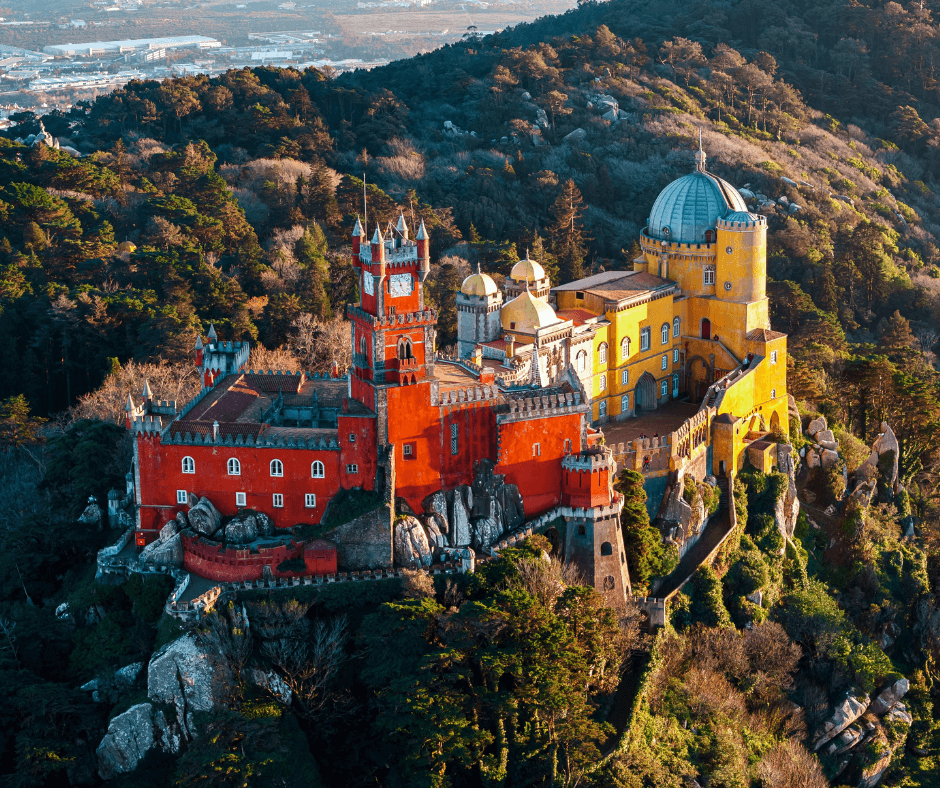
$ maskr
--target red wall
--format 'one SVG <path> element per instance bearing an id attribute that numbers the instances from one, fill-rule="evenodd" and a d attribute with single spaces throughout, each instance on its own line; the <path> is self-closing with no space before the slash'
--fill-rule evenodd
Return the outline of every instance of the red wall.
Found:
<path id="1" fill-rule="evenodd" d="M 368 490 L 374 490 L 377 469 L 376 434 L 377 421 L 375 416 L 363 416 L 340 413 L 338 417 L 338 424 L 340 451 L 340 462 L 339 469 L 341 486 L 348 489 L 358 487 Z M 357 464 L 359 470 L 359 474 L 349 474 L 346 469 L 348 464 Z M 351 435 L 355 435 L 355 440 L 350 440 Z"/>
<path id="2" fill-rule="evenodd" d="M 444 416 L 441 432 L 442 444 L 440 472 L 442 489 L 450 489 L 459 485 L 472 483 L 474 463 L 479 459 L 488 458 L 496 460 L 496 420 L 495 415 L 489 406 L 479 403 L 468 403 L 456 409 L 451 410 Z M 458 426 L 458 452 L 455 456 L 451 454 L 450 428 L 453 423 Z"/>
<path id="3" fill-rule="evenodd" d="M 500 457 L 495 472 L 505 475 L 507 483 L 517 484 L 523 498 L 527 519 L 562 503 L 562 474 L 561 461 L 565 455 L 565 439 L 569 440 L 573 450 L 580 449 L 580 414 L 566 414 L 557 416 L 503 423 L 499 428 Z M 533 456 L 534 443 L 540 444 L 541 456 Z"/>
<path id="4" fill-rule="evenodd" d="M 246 549 L 229 548 L 225 550 L 194 537 L 183 537 L 184 555 L 184 568 L 201 577 L 224 582 L 239 582 L 262 579 L 264 566 L 270 566 L 274 577 L 294 577 L 298 576 L 336 574 L 337 570 L 336 548 L 330 542 L 319 540 L 308 543 L 295 542 L 270 548 L 260 548 L 255 554 Z M 277 568 L 284 560 L 303 558 L 306 568 L 303 572 L 280 572 Z"/>
<path id="5" fill-rule="evenodd" d="M 141 528 L 158 529 L 180 509 L 187 508 L 176 503 L 176 491 L 181 489 L 208 498 L 223 515 L 236 515 L 235 492 L 246 492 L 246 507 L 268 514 L 277 527 L 285 528 L 301 523 L 318 523 L 329 500 L 350 479 L 345 472 L 345 448 L 341 440 L 341 451 L 297 449 L 279 447 L 162 445 L 158 438 L 138 436 L 138 451 L 141 503 Z M 346 428 L 357 433 L 357 457 L 374 432 L 374 419 L 358 419 L 354 429 Z M 374 456 L 371 466 L 360 463 L 360 476 L 372 488 L 375 475 Z M 315 459 L 324 463 L 325 479 L 311 478 L 311 464 Z M 239 476 L 228 476 L 227 461 L 233 457 L 239 459 L 242 468 Z M 274 458 L 282 461 L 284 477 L 270 477 L 270 463 Z M 182 458 L 190 455 L 195 461 L 195 474 L 182 474 Z M 305 493 L 317 494 L 316 507 L 311 509 L 305 507 Z M 273 508 L 273 493 L 284 494 L 284 508 Z M 364 470 L 371 467 L 371 473 L 367 475 Z"/>
<path id="6" fill-rule="evenodd" d="M 438 408 L 430 406 L 430 384 L 420 382 L 414 385 L 387 388 L 388 426 L 388 441 L 396 445 L 396 495 L 405 498 L 415 511 L 421 511 L 421 502 L 425 497 L 441 488 L 441 433 Z M 403 459 L 403 446 L 406 442 L 414 445 L 413 459 L 408 460 Z"/>
<path id="7" fill-rule="evenodd" d="M 592 472 L 584 471 L 563 471 L 563 502 L 568 505 L 579 507 L 609 506 L 611 502 L 609 490 L 609 469 L 603 468 Z"/>

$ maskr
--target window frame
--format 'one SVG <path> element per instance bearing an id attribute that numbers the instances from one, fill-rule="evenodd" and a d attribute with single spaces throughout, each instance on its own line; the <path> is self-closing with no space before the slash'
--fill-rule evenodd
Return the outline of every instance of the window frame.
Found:
<path id="1" fill-rule="evenodd" d="M 673 338 L 678 338 L 681 334 L 681 321 L 679 317 L 675 317 L 673 320 L 673 330 L 672 334 Z"/>
<path id="2" fill-rule="evenodd" d="M 670 331 L 668 323 L 663 323 L 661 327 L 661 344 L 664 345 L 668 344 L 670 339 Z"/>
<path id="3" fill-rule="evenodd" d="M 188 504 L 188 492 L 185 490 L 177 490 L 177 494 L 176 501 L 177 505 L 184 505 Z"/>
<path id="4" fill-rule="evenodd" d="M 776 350 L 772 350 L 771 353 L 770 363 L 775 365 L 778 361 L 778 351 Z"/>
<path id="5" fill-rule="evenodd" d="M 359 475 L 358 463 L 347 463 L 346 468 L 346 473 L 349 475 Z"/>
<path id="6" fill-rule="evenodd" d="M 284 508 L 284 495 L 281 493 L 272 493 L 272 508 Z"/>
<path id="7" fill-rule="evenodd" d="M 714 286 L 716 283 L 716 267 L 713 265 L 705 265 L 703 268 L 703 286 Z"/>
<path id="8" fill-rule="evenodd" d="M 624 368 L 621 372 L 621 385 L 629 385 L 629 370 Z"/>
<path id="9" fill-rule="evenodd" d="M 621 360 L 625 360 L 629 358 L 630 352 L 630 337 L 624 337 L 621 342 Z"/>
<path id="10" fill-rule="evenodd" d="M 233 457 L 228 459 L 227 464 L 227 471 L 229 476 L 241 476 L 241 467 L 240 462 L 238 458 Z"/>
<path id="11" fill-rule="evenodd" d="M 680 360 L 679 355 L 679 348 L 674 348 L 673 353 L 673 364 L 678 364 Z"/>
<path id="12" fill-rule="evenodd" d="M 629 393 L 626 393 L 621 396 L 621 413 L 627 412 L 630 410 L 629 401 Z"/>
<path id="13" fill-rule="evenodd" d="M 537 442 L 532 444 L 532 457 L 541 457 L 541 442 Z"/>
<path id="14" fill-rule="evenodd" d="M 282 461 L 278 459 L 272 459 L 269 464 L 269 468 L 270 476 L 279 478 L 284 476 L 284 469 Z"/>
<path id="15" fill-rule="evenodd" d="M 318 460 L 314 460 L 311 464 L 311 478 L 325 478 L 325 465 L 322 461 Z M 317 472 L 319 469 L 319 473 Z"/>
<path id="16" fill-rule="evenodd" d="M 236 500 L 236 507 L 247 507 L 247 494 L 244 492 L 235 492 Z"/>
<path id="17" fill-rule="evenodd" d="M 640 350 L 641 352 L 650 350 L 651 346 L 651 327 L 643 327 L 640 332 Z"/>
<path id="18" fill-rule="evenodd" d="M 668 369 L 668 354 L 663 354 L 661 358 L 661 370 L 664 371 Z"/>
<path id="19" fill-rule="evenodd" d="M 586 372 L 587 353 L 582 349 L 577 352 L 576 357 L 576 370 L 581 373 Z"/>
<path id="20" fill-rule="evenodd" d="M 305 493 L 305 508 L 310 509 L 316 509 L 316 493 Z"/>
<path id="21" fill-rule="evenodd" d="M 598 418 L 605 418 L 607 415 L 607 404 L 606 400 L 601 400 L 598 405 Z"/>
<path id="22" fill-rule="evenodd" d="M 665 379 L 663 379 L 660 386 L 661 396 L 666 397 L 668 394 L 668 381 Z"/>
<path id="23" fill-rule="evenodd" d="M 598 348 L 598 359 L 600 364 L 607 364 L 607 356 L 608 346 L 606 342 L 603 342 Z"/>
<path id="24" fill-rule="evenodd" d="M 598 383 L 600 391 L 607 391 L 607 374 L 600 374 Z"/>
<path id="25" fill-rule="evenodd" d="M 195 462 L 193 457 L 189 456 L 182 457 L 182 474 L 195 474 Z"/>

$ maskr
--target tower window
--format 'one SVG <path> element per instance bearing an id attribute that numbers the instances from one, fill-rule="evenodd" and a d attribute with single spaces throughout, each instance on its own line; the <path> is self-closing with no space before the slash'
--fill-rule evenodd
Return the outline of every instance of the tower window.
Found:
<path id="1" fill-rule="evenodd" d="M 673 352 L 673 362 L 674 364 L 679 363 L 679 350 L 677 347 Z"/>
<path id="2" fill-rule="evenodd" d="M 667 344 L 669 341 L 669 324 L 664 323 L 661 328 L 661 344 Z"/>
<path id="3" fill-rule="evenodd" d="M 661 388 L 661 396 L 665 397 L 667 395 L 668 389 L 668 383 L 666 380 L 662 380 L 660 388 Z"/>
<path id="4" fill-rule="evenodd" d="M 186 490 L 177 490 L 177 504 L 188 504 L 188 494 Z"/>
<path id="5" fill-rule="evenodd" d="M 314 461 L 311 466 L 311 478 L 325 478 L 325 468 L 324 464 L 320 461 Z"/>
<path id="6" fill-rule="evenodd" d="M 347 474 L 359 474 L 358 464 L 347 464 L 346 468 Z"/>
<path id="7" fill-rule="evenodd" d="M 316 508 L 316 495 L 308 492 L 305 496 L 305 508 Z"/>
<path id="8" fill-rule="evenodd" d="M 577 528 L 577 536 L 585 536 L 586 534 L 586 529 L 584 525 L 578 525 Z"/>
<path id="9" fill-rule="evenodd" d="M 625 337 L 621 342 L 621 359 L 624 360 L 629 357 L 630 349 L 630 339 Z"/>
<path id="10" fill-rule="evenodd" d="M 716 278 L 715 267 L 709 265 L 704 267 L 703 272 L 703 284 L 706 286 L 715 285 Z"/>
<path id="11" fill-rule="evenodd" d="M 451 455 L 454 456 L 458 454 L 459 448 L 459 426 L 456 424 L 451 424 L 450 429 Z"/>
<path id="12" fill-rule="evenodd" d="M 598 417 L 603 418 L 607 416 L 607 401 L 600 401 L 598 409 Z"/>
<path id="13" fill-rule="evenodd" d="M 404 337 L 399 340 L 397 351 L 399 359 L 409 359 L 413 358 L 412 341 L 408 338 Z"/>
<path id="14" fill-rule="evenodd" d="M 239 460 L 235 458 L 229 458 L 227 465 L 228 476 L 229 475 L 237 476 L 241 473 Z"/>
<path id="15" fill-rule="evenodd" d="M 674 374 L 672 379 L 673 385 L 673 398 L 678 397 L 679 391 L 679 374 Z"/>
<path id="16" fill-rule="evenodd" d="M 612 545 L 608 542 L 604 542 L 601 546 L 601 552 L 600 550 L 602 556 L 607 556 L 612 555 Z"/>
<path id="17" fill-rule="evenodd" d="M 681 325 L 680 318 L 675 317 L 673 321 L 673 337 L 677 339 L 680 335 L 680 329 Z"/>
<path id="18" fill-rule="evenodd" d="M 270 475 L 273 477 L 283 477 L 283 463 L 279 460 L 276 459 L 271 461 L 270 466 Z"/>
<path id="19" fill-rule="evenodd" d="M 584 298 L 584 293 L 582 292 L 576 292 L 576 299 L 581 300 L 585 299 Z"/>
<path id="20" fill-rule="evenodd" d="M 607 360 L 607 351 L 608 347 L 606 343 L 602 343 L 599 347 L 598 351 L 599 363 L 604 364 Z"/>
<path id="21" fill-rule="evenodd" d="M 776 389 L 772 389 L 771 392 L 771 399 L 775 399 L 776 397 Z"/>
<path id="22" fill-rule="evenodd" d="M 182 459 L 182 473 L 187 474 L 195 474 L 195 467 L 194 458 L 187 456 Z"/>
<path id="23" fill-rule="evenodd" d="M 646 351 L 650 349 L 651 345 L 651 329 L 648 327 L 641 329 L 640 338 L 640 346 L 641 351 Z"/>
<path id="24" fill-rule="evenodd" d="M 403 458 L 409 460 L 415 458 L 415 443 L 408 443 L 403 445 Z"/>

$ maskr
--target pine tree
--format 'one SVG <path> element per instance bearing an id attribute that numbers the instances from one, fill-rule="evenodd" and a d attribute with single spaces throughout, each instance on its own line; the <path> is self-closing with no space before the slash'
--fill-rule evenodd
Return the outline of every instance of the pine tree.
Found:
<path id="1" fill-rule="evenodd" d="M 569 282 L 583 277 L 583 264 L 587 249 L 587 239 L 581 225 L 581 216 L 582 196 L 573 180 L 569 179 L 564 185 L 562 192 L 555 201 L 551 210 L 553 221 L 548 230 L 552 253 L 557 258 L 560 269 L 560 283 Z"/>
<path id="2" fill-rule="evenodd" d="M 304 300 L 306 308 L 319 319 L 329 319 L 332 315 L 330 300 L 325 287 L 329 280 L 329 263 L 326 257 L 328 243 L 322 229 L 315 223 L 311 223 L 307 228 L 303 236 L 296 242 L 295 249 L 296 259 L 304 270 L 302 280 L 305 286 Z"/>
<path id="3" fill-rule="evenodd" d="M 892 316 L 887 320 L 878 344 L 887 351 L 891 357 L 897 360 L 903 360 L 912 355 L 916 339 L 911 331 L 909 322 L 901 314 L 897 309 Z"/>
<path id="4" fill-rule="evenodd" d="M 529 251 L 529 257 L 533 260 L 541 264 L 552 285 L 560 284 L 560 272 L 557 260 L 550 252 L 546 246 L 540 234 L 536 232 L 533 237 Z"/>
<path id="5" fill-rule="evenodd" d="M 631 582 L 635 586 L 646 585 L 651 577 L 663 574 L 667 566 L 668 553 L 662 543 L 661 533 L 651 525 L 646 505 L 647 495 L 644 488 L 644 477 L 638 472 L 631 470 L 625 470 L 620 473 L 615 487 L 624 498 L 624 505 L 621 515 L 621 524 Z"/>

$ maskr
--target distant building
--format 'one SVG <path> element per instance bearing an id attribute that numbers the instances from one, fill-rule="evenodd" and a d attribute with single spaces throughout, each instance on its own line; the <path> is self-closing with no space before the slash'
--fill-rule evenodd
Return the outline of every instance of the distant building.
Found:
<path id="1" fill-rule="evenodd" d="M 195 36 L 164 37 L 160 38 L 90 42 L 73 44 L 73 43 L 45 46 L 43 52 L 56 56 L 98 56 L 111 53 L 126 53 L 154 49 L 185 49 L 189 48 L 204 49 L 209 49 L 221 47 L 221 42 L 211 37 Z"/>

